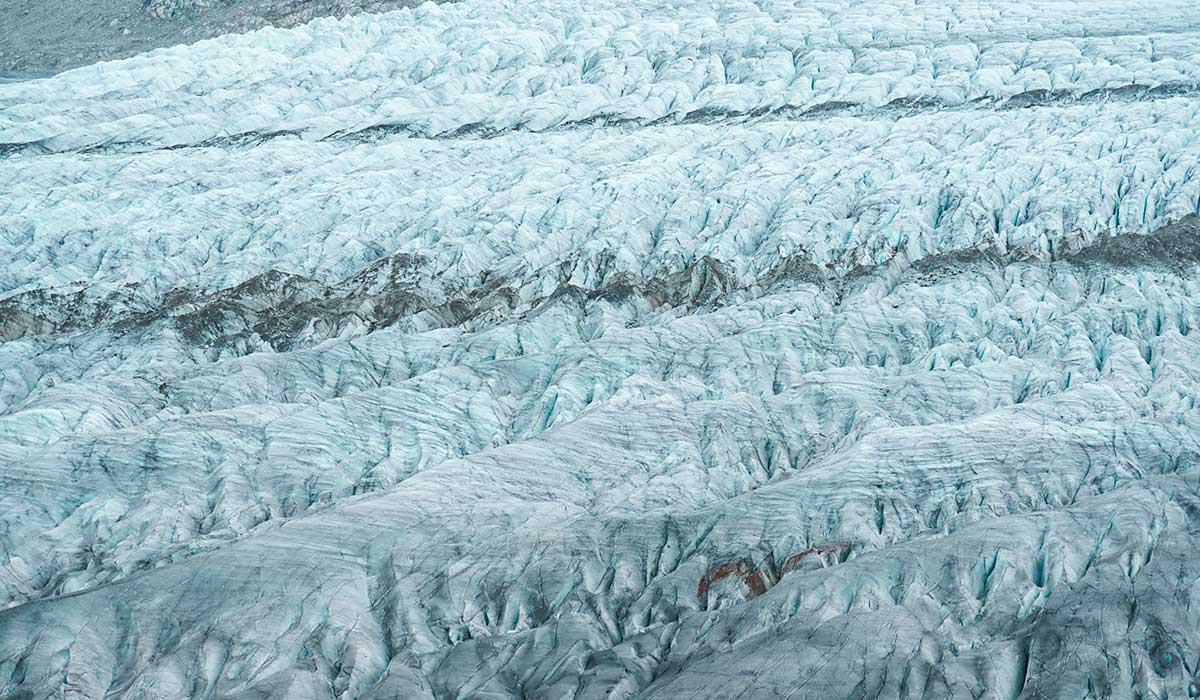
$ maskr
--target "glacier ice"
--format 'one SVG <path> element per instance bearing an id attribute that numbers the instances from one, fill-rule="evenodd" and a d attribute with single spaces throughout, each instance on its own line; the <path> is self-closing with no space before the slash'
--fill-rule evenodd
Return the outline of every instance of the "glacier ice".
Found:
<path id="1" fill-rule="evenodd" d="M 1200 556 L 1200 333 L 1200 16 L 1189 2 L 638 1 L 470 0 L 207 40 L 0 89 L 0 333 L 0 698 L 1176 698 L 1200 695 Z"/>

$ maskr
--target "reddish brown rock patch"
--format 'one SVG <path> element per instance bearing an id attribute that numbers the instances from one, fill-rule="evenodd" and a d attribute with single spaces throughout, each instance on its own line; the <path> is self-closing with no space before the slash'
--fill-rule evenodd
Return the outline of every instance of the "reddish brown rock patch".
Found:
<path id="1" fill-rule="evenodd" d="M 707 595 L 711 587 L 721 580 L 734 576 L 739 578 L 746 591 L 746 600 L 751 600 L 766 592 L 768 588 L 768 579 L 761 570 L 757 569 L 750 558 L 742 558 L 720 564 L 711 568 L 699 581 L 697 595 L 701 605 L 707 607 Z M 797 567 L 808 556 L 814 554 L 840 554 L 850 547 L 846 544 L 832 544 L 811 547 L 788 557 L 779 571 L 780 578 Z"/>

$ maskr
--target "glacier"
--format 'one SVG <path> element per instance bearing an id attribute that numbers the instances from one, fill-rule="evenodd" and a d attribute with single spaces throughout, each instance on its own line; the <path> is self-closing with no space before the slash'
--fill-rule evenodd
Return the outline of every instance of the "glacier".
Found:
<path id="1" fill-rule="evenodd" d="M 466 0 L 221 37 L 0 87 L 0 321 L 0 698 L 694 699 L 711 698 L 1184 698 L 1200 696 L 1200 15 L 1191 1 L 737 0 Z"/>

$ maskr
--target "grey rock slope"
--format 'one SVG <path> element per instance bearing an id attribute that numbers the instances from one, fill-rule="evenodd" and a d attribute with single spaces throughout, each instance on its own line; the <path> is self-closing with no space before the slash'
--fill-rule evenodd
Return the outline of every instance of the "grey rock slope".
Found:
<path id="1" fill-rule="evenodd" d="M 292 27 L 319 17 L 337 17 L 366 12 L 382 12 L 419 4 L 410 0 L 0 0 L 0 79 L 36 77 L 100 61 L 116 60 L 157 48 L 198 41 L 230 33 L 249 31 L 269 26 Z"/>
<path id="2" fill-rule="evenodd" d="M 761 2 L 472 1 L 223 37 L 0 88 L 0 309 L 0 698 L 722 699 L 737 698 L 1188 698 L 1200 685 L 1200 314 L 1200 21 L 1190 3 Z"/>

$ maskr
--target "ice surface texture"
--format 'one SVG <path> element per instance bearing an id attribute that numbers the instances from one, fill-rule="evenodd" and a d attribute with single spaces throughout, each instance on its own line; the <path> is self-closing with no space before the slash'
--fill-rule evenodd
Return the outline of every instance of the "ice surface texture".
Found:
<path id="1" fill-rule="evenodd" d="M 1200 413 L 1200 18 L 1191 2 L 538 3 L 468 2 L 227 37 L 0 88 L 0 256 L 0 439 L 0 698 L 163 698 L 1184 698 L 1200 693 Z"/>

